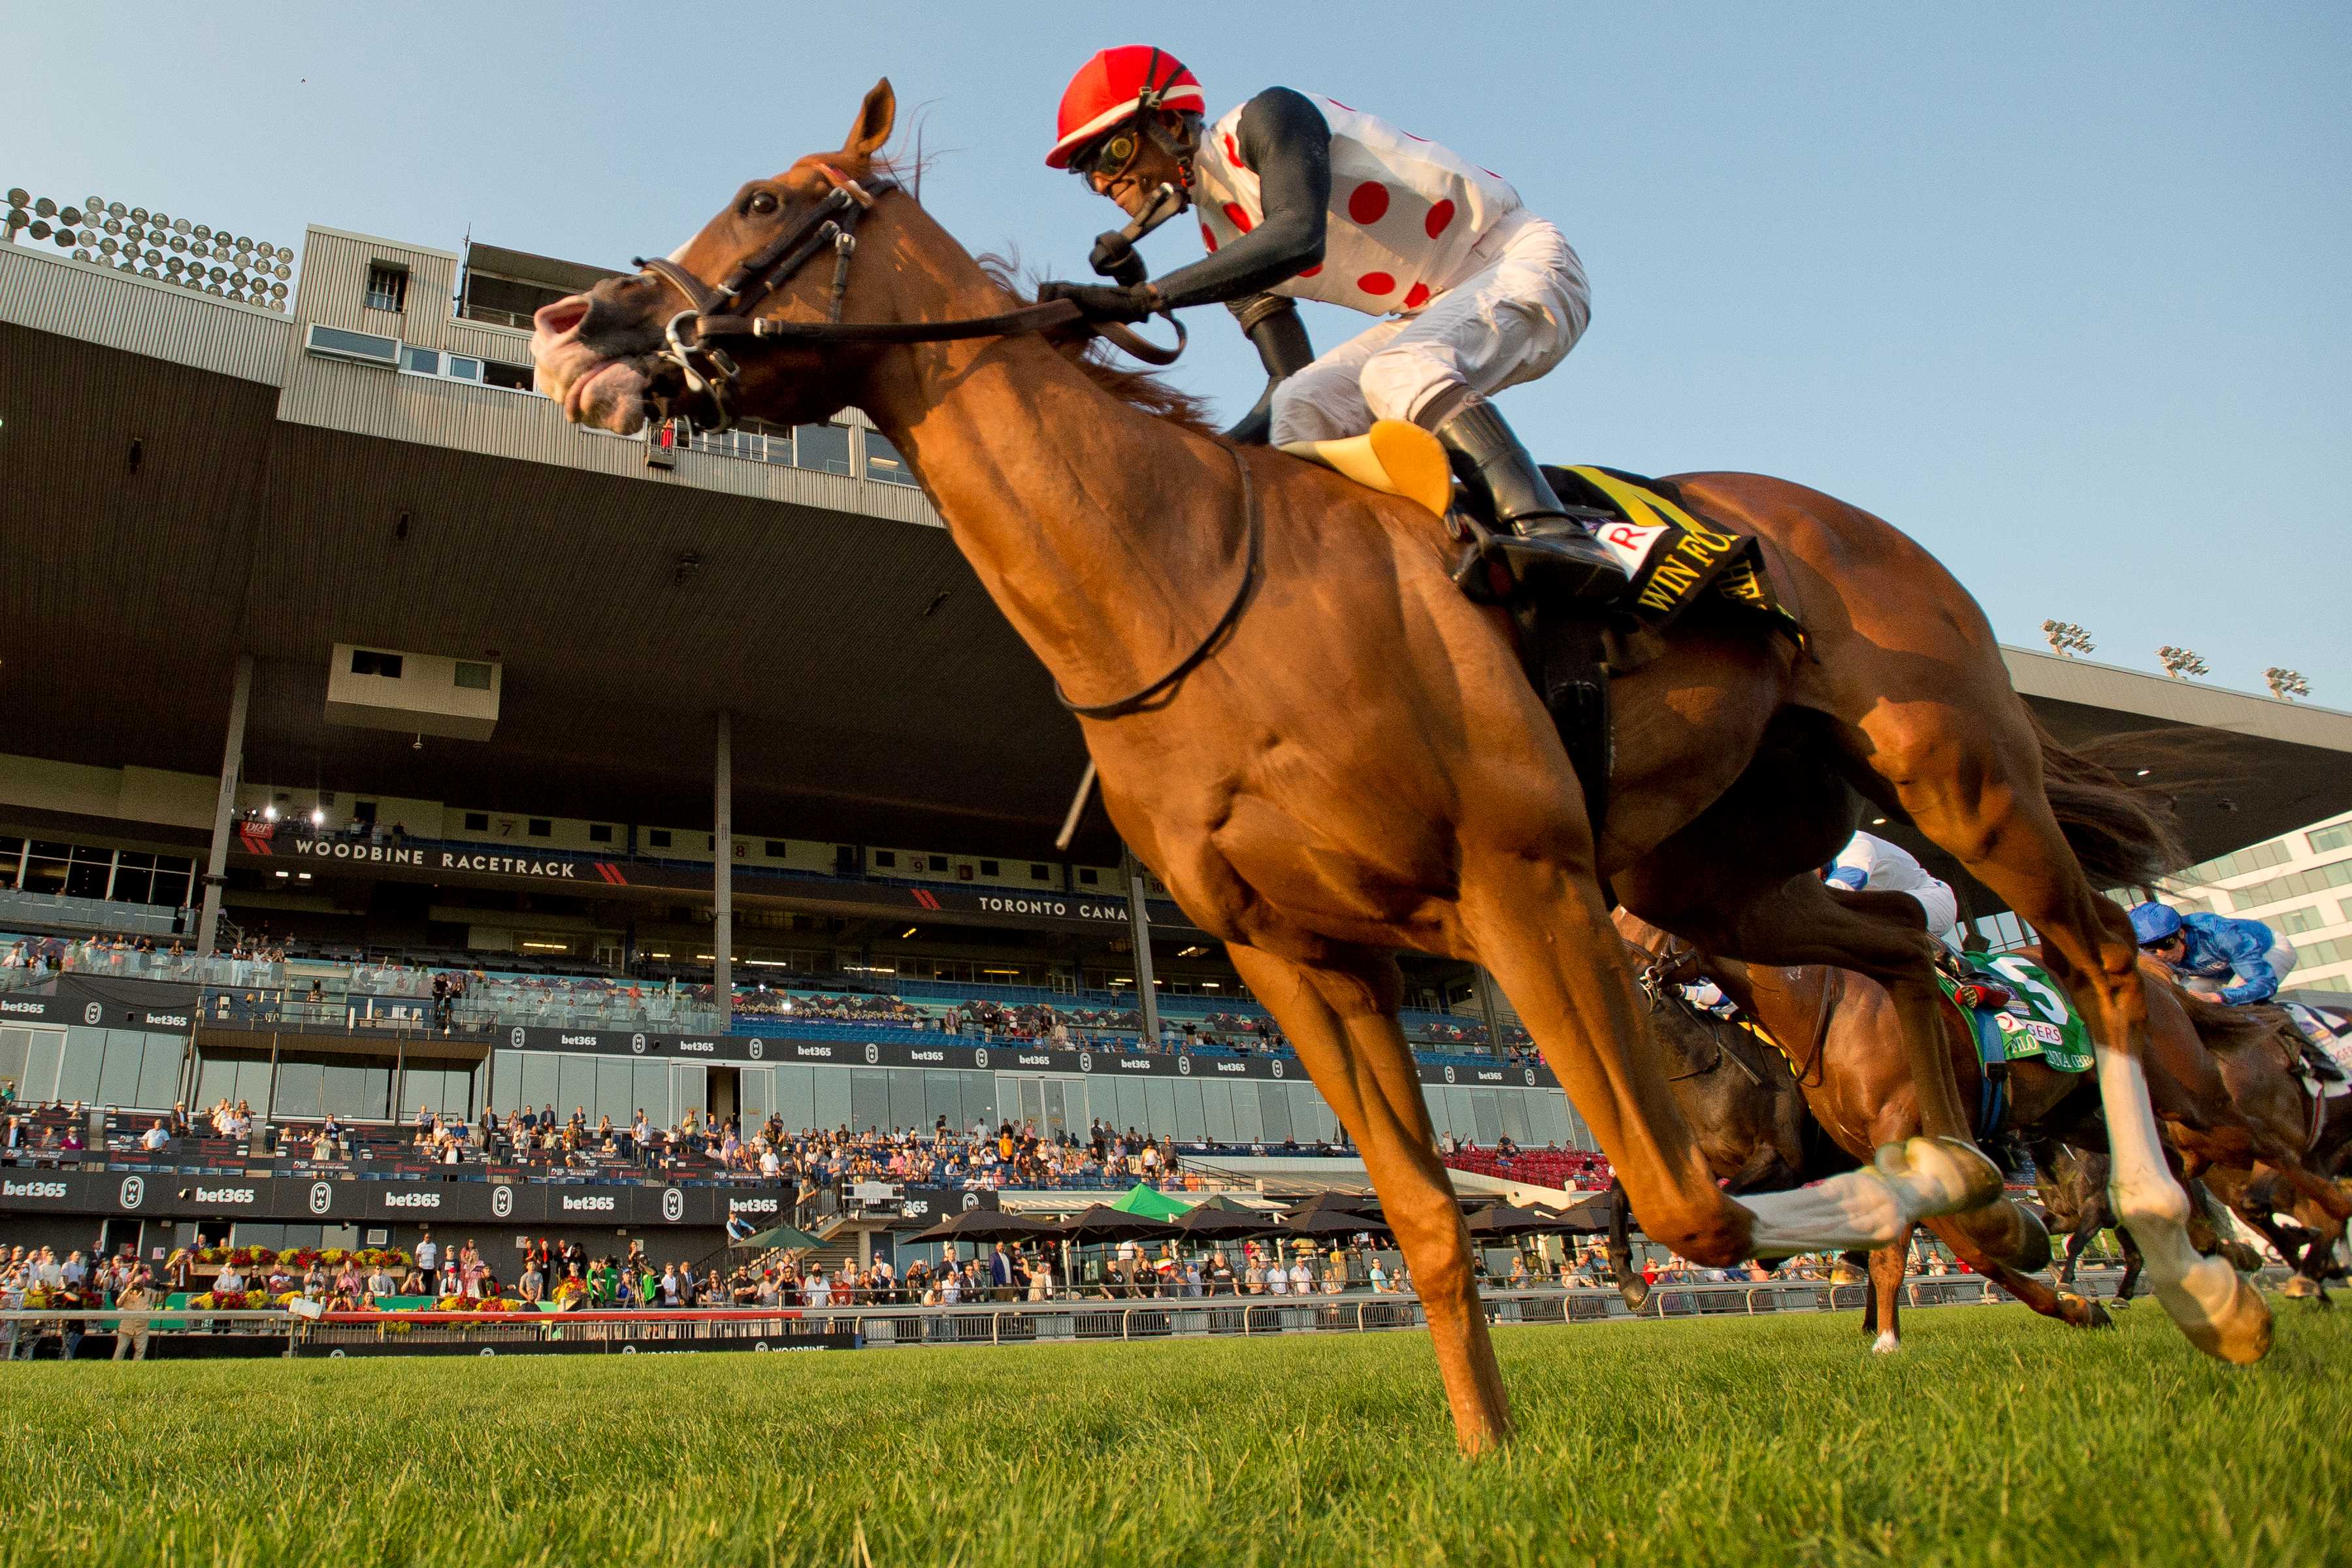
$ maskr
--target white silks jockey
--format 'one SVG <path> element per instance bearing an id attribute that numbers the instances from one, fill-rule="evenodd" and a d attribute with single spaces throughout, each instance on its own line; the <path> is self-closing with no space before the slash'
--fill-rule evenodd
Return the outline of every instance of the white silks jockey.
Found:
<path id="1" fill-rule="evenodd" d="M 1948 944 L 1956 935 L 1958 914 L 1957 893 L 1948 884 L 1928 873 L 1917 860 L 1899 847 L 1864 832 L 1857 832 L 1822 874 L 1828 884 L 1855 890 L 1894 891 L 1907 894 L 1922 907 L 1929 934 Z"/>
<path id="2" fill-rule="evenodd" d="M 1624 568 L 1569 514 L 1488 397 L 1553 370 L 1573 347 L 1590 321 L 1589 289 L 1580 261 L 1558 227 L 1526 209 L 1516 189 L 1494 172 L 1339 100 L 1272 87 L 1208 125 L 1201 84 L 1169 53 L 1142 45 L 1100 51 L 1074 77 L 1062 100 L 1049 166 L 1069 168 L 1143 223 L 1164 206 L 1163 187 L 1197 210 L 1207 258 L 1149 283 L 1129 231 L 1100 236 L 1090 260 L 1114 284 L 1047 283 L 1039 297 L 1072 299 L 1093 319 L 1137 321 L 1158 310 L 1224 301 L 1257 345 L 1271 379 L 1258 407 L 1230 435 L 1286 445 L 1360 436 L 1380 419 L 1412 421 L 1437 437 L 1475 508 L 1576 593 L 1605 595 L 1624 583 Z M 1387 319 L 1317 359 L 1291 300 L 1322 300 Z"/>

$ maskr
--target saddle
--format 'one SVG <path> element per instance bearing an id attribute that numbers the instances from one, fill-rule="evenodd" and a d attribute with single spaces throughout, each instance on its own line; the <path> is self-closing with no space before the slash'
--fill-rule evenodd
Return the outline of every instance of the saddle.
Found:
<path id="1" fill-rule="evenodd" d="M 1540 576 L 1517 574 L 1502 536 L 1470 510 L 1453 479 L 1447 457 L 1434 436 L 1407 421 L 1381 420 L 1363 437 L 1284 446 L 1283 451 L 1326 467 L 1381 493 L 1403 496 L 1441 520 L 1461 551 L 1454 579 L 1475 602 L 1501 605 L 1511 611 L 1523 668 L 1543 701 L 1583 787 L 1589 817 L 1598 832 L 1605 817 L 1612 753 L 1608 698 L 1610 679 L 1644 665 L 1656 654 L 1657 639 L 1697 603 L 1709 600 L 1754 614 L 1758 626 L 1803 647 L 1802 630 L 1772 592 L 1756 537 L 1717 525 L 1692 512 L 1677 486 L 1605 468 L 1543 466 L 1543 473 L 1570 511 L 1625 564 L 1629 580 L 1615 598 L 1598 602 L 1549 592 Z"/>

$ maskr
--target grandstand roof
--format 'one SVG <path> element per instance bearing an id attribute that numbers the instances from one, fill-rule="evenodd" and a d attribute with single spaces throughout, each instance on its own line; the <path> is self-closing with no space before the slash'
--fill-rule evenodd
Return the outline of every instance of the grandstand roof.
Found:
<path id="1" fill-rule="evenodd" d="M 560 426 L 535 399 L 305 358 L 299 331 L 330 273 L 311 251 L 383 244 L 314 230 L 295 321 L 0 245 L 0 415 L 10 453 L 10 562 L 0 576 L 0 752 L 208 774 L 218 770 L 235 653 L 257 656 L 246 774 L 565 815 L 708 821 L 714 714 L 732 710 L 738 828 L 817 837 L 955 844 L 976 853 L 1045 854 L 1085 761 L 1075 723 L 926 505 L 898 488 L 796 473 L 737 475 L 763 466 L 689 453 L 711 478 L 648 477 L 633 447 Z M 2010 649 L 2011 671 L 2044 723 L 2069 743 L 2151 729 L 2228 737 L 2230 778 L 2182 797 L 2194 853 L 2215 855 L 2352 806 L 2352 716 Z M 329 653 L 337 641 L 501 661 L 504 686 L 493 740 L 449 741 L 331 724 L 324 716 Z M 1110 859 L 1115 843 L 1097 812 L 1077 853 Z M 776 498 L 856 494 L 855 504 Z"/>

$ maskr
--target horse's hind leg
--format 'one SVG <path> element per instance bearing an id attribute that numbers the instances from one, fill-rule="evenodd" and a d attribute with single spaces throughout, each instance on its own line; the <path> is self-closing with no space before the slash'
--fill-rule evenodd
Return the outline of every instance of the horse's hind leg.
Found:
<path id="1" fill-rule="evenodd" d="M 1630 1310 L 1640 1311 L 1650 1296 L 1648 1282 L 1633 1268 L 1630 1236 L 1631 1205 L 1621 1181 L 1613 1178 L 1608 1191 L 1609 1216 L 1607 1256 L 1612 1271 L 1617 1275 L 1619 1295 Z"/>
<path id="2" fill-rule="evenodd" d="M 1898 1244 L 1873 1250 L 1868 1257 L 1873 1310 L 1865 1318 L 1865 1332 L 1875 1330 L 1871 1347 L 1874 1353 L 1887 1354 L 1899 1350 L 1899 1308 L 1906 1278 L 1909 1238 L 1907 1234 Z"/>
<path id="3" fill-rule="evenodd" d="M 2074 1292 L 2055 1289 L 2034 1275 L 2011 1269 L 1988 1256 L 1965 1231 L 1951 1222 L 1958 1216 L 1939 1216 L 1922 1222 L 1951 1247 L 1958 1257 L 1991 1283 L 2038 1313 L 2076 1327 L 2111 1327 L 2113 1322 L 2097 1303 Z"/>
<path id="4" fill-rule="evenodd" d="M 1510 1432 L 1506 1395 L 1475 1283 L 1469 1240 L 1436 1144 L 1412 1056 L 1397 1019 L 1402 981 L 1392 958 L 1353 949 L 1320 948 L 1312 965 L 1234 942 L 1228 952 L 1240 975 L 1289 1037 L 1308 1073 L 1360 1151 L 1427 1317 L 1463 1450 L 1474 1453 L 1493 1447 Z"/>
<path id="5" fill-rule="evenodd" d="M 2243 1363 L 2261 1359 L 2271 1343 L 2269 1309 L 2221 1260 L 2200 1258 L 2186 1237 L 2189 1198 L 2168 1169 L 2143 1068 L 2150 1017 L 2130 930 L 2121 908 L 2092 889 L 2044 795 L 2040 741 L 2020 700 L 2004 689 L 1997 662 L 1972 702 L 1964 686 L 1967 659 L 1953 670 L 1952 689 L 1935 698 L 1895 702 L 1873 692 L 1851 750 L 1876 789 L 2043 936 L 2045 957 L 2094 1027 L 2100 1091 L 2112 1160 L 2111 1188 L 2116 1216 L 2137 1234 L 2157 1298 L 2196 1345 L 2222 1359 Z"/>
<path id="6" fill-rule="evenodd" d="M 1614 1165 L 1648 1236 L 1694 1261 L 1720 1266 L 1754 1255 L 1885 1245 L 1921 1215 L 1979 1202 L 1979 1172 L 1928 1139 L 1886 1152 L 1876 1170 L 1850 1173 L 1804 1189 L 1733 1202 L 1717 1186 L 1649 1049 L 1641 1045 L 1647 1026 L 1616 933 L 1591 875 L 1589 838 L 1578 861 L 1511 845 L 1500 848 L 1466 843 L 1457 909 L 1475 957 L 1492 972 Z"/>

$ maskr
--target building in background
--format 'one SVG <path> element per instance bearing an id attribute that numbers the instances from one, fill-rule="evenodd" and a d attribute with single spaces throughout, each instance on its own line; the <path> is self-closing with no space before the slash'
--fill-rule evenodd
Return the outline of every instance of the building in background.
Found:
<path id="1" fill-rule="evenodd" d="M 2192 867 L 2174 881 L 2179 893 L 2168 893 L 2167 900 L 2184 911 L 2201 910 L 2260 921 L 2294 944 L 2299 957 L 2285 991 L 2352 992 L 2352 814 L 2341 814 Z"/>

